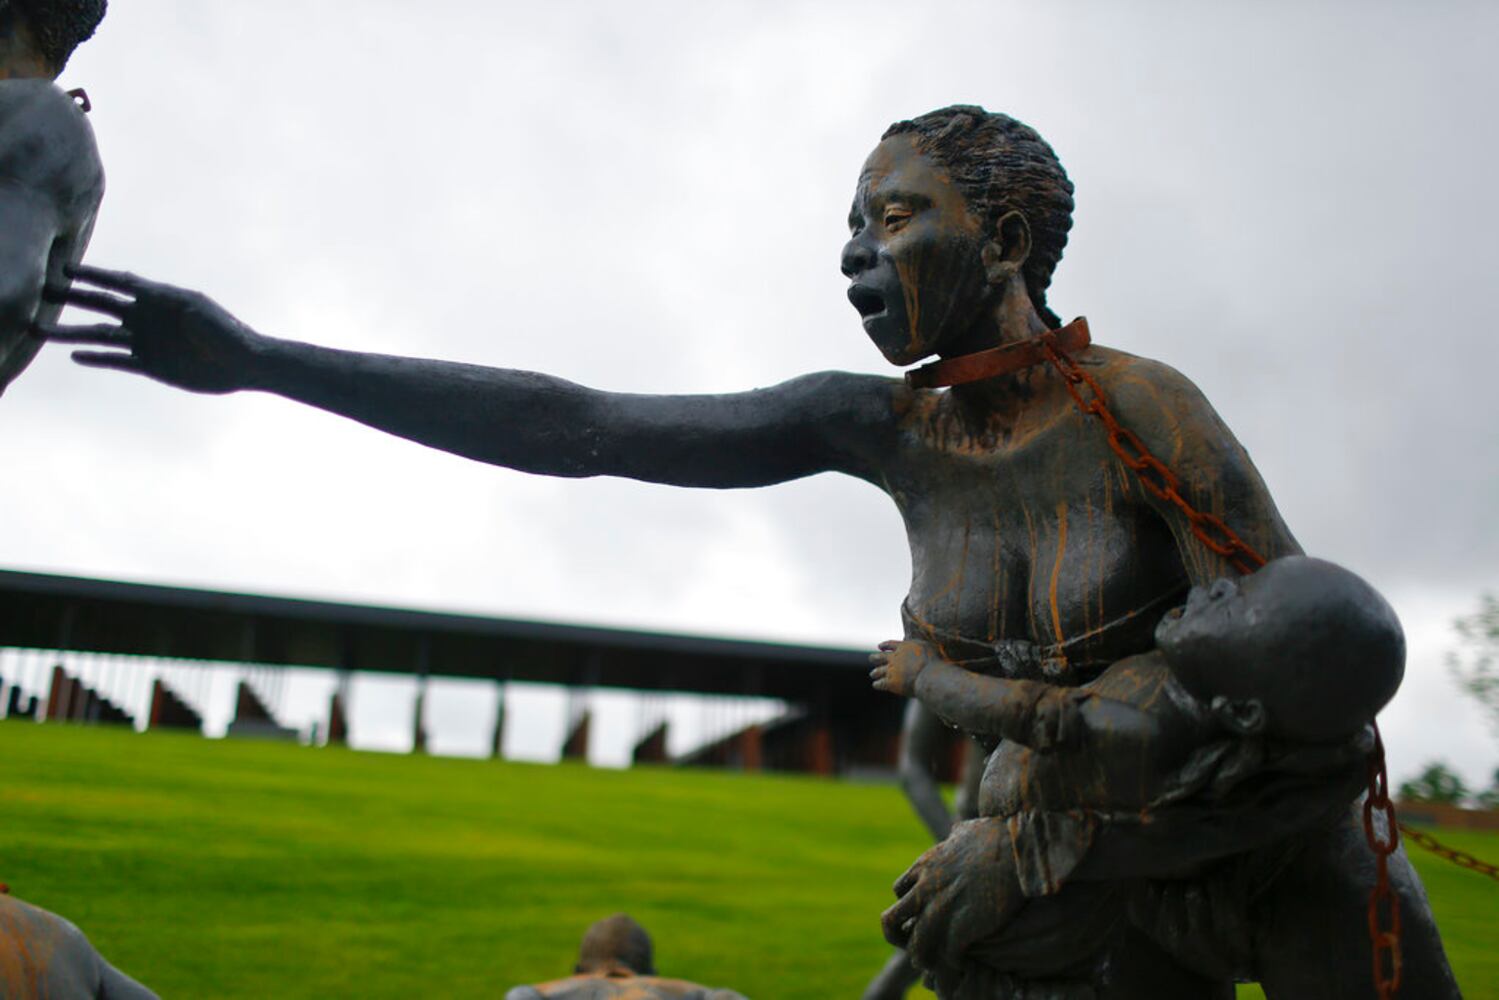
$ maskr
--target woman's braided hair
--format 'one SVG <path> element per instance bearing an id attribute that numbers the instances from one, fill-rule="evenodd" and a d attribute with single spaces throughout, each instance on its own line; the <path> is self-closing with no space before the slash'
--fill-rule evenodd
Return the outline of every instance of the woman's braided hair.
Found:
<path id="1" fill-rule="evenodd" d="M 62 71 L 76 47 L 93 35 L 106 13 L 107 0 L 0 0 L 0 32 L 10 32 L 18 19 L 22 23 L 42 58 L 57 72 Z"/>
<path id="2" fill-rule="evenodd" d="M 991 113 L 978 106 L 955 105 L 890 125 L 881 139 L 909 133 L 919 150 L 947 171 L 988 233 L 1006 212 L 1019 211 L 1029 223 L 1033 249 L 1022 269 L 1029 296 L 1044 321 L 1053 328 L 1062 322 L 1046 305 L 1046 292 L 1067 241 L 1074 206 L 1073 187 L 1052 148 L 1034 129 L 1004 114 Z"/>

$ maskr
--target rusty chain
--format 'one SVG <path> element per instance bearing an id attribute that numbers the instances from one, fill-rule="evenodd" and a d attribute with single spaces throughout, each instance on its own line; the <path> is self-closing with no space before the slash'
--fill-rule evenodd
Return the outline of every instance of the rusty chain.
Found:
<path id="1" fill-rule="evenodd" d="M 1109 446 L 1127 467 L 1134 471 L 1142 487 L 1153 496 L 1176 507 L 1188 519 L 1193 535 L 1213 553 L 1222 556 L 1242 574 L 1250 574 L 1268 561 L 1245 542 L 1219 517 L 1199 511 L 1181 495 L 1179 478 L 1162 462 L 1156 458 L 1133 432 L 1122 426 L 1111 412 L 1101 385 L 1061 349 L 1054 336 L 1047 334 L 1043 354 L 1064 381 L 1068 393 L 1084 415 L 1097 417 L 1107 429 Z M 1401 914 L 1399 901 L 1389 879 L 1388 859 L 1399 847 L 1400 828 L 1394 806 L 1390 799 L 1382 739 L 1375 723 L 1375 745 L 1368 759 L 1368 791 L 1363 810 L 1364 833 L 1376 860 L 1376 883 L 1368 900 L 1367 915 L 1372 951 L 1374 982 L 1379 1000 L 1391 1000 L 1400 986 L 1402 972 L 1400 946 Z M 1382 838 L 1376 829 L 1375 810 L 1385 819 L 1385 834 Z M 1086 399 L 1080 387 L 1085 387 L 1092 396 Z"/>
<path id="2" fill-rule="evenodd" d="M 1388 859 L 1399 848 L 1400 830 L 1394 804 L 1390 799 L 1382 738 L 1376 723 L 1374 727 L 1375 745 L 1367 761 L 1369 790 L 1363 806 L 1363 825 L 1367 841 L 1374 853 L 1376 864 L 1376 884 L 1369 897 L 1367 915 L 1371 943 L 1374 979 L 1379 1000 L 1390 1000 L 1398 990 L 1402 977 L 1400 945 L 1401 915 L 1400 903 L 1389 881 Z M 1384 821 L 1384 836 L 1379 835 L 1375 821 L 1376 812 Z M 1382 915 L 1387 917 L 1388 926 L 1386 930 Z"/>
<path id="3" fill-rule="evenodd" d="M 1158 499 L 1172 504 L 1186 517 L 1194 536 L 1211 551 L 1227 560 L 1242 573 L 1247 574 L 1264 565 L 1266 560 L 1249 546 L 1219 517 L 1196 509 L 1180 492 L 1181 481 L 1170 468 L 1152 454 L 1136 434 L 1119 423 L 1109 408 L 1105 394 L 1097 381 L 1073 361 L 1053 338 L 1046 342 L 1043 349 L 1046 358 L 1063 378 L 1067 390 L 1078 407 L 1086 415 L 1096 416 L 1107 430 L 1109 446 L 1126 466 L 1135 472 L 1142 487 Z M 1080 387 L 1086 387 L 1092 398 L 1085 398 Z"/>
<path id="4" fill-rule="evenodd" d="M 1413 842 L 1430 852 L 1460 867 L 1499 881 L 1499 866 L 1481 860 L 1472 855 L 1445 845 L 1430 835 L 1406 825 L 1402 824 L 1400 829 L 1405 838 Z"/>

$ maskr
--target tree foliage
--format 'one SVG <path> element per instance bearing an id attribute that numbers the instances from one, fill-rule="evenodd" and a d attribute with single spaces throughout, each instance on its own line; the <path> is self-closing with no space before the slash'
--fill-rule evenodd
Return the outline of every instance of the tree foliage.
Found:
<path id="1" fill-rule="evenodd" d="M 1456 682 L 1478 702 L 1483 709 L 1495 734 L 1499 737 L 1499 597 L 1486 593 L 1480 599 L 1480 606 L 1476 613 L 1459 618 L 1453 624 L 1459 638 L 1459 648 L 1449 653 L 1448 662 Z"/>
<path id="2" fill-rule="evenodd" d="M 1475 797 L 1475 804 L 1482 809 L 1499 811 L 1499 769 L 1496 769 L 1490 787 Z"/>
<path id="3" fill-rule="evenodd" d="M 1401 783 L 1397 795 L 1401 801 L 1435 803 L 1451 805 L 1460 805 L 1468 798 L 1469 792 L 1461 777 L 1443 762 L 1435 761 L 1427 764 L 1417 778 Z"/>

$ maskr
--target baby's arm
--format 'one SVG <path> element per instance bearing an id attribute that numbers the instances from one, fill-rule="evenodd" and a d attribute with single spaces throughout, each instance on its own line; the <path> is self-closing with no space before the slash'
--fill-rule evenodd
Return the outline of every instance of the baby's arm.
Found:
<path id="1" fill-rule="evenodd" d="M 996 736 L 1042 751 L 1080 741 L 1090 730 L 1116 734 L 1154 725 L 1147 715 L 1133 706 L 1075 688 L 1065 688 L 1038 681 L 1002 679 L 975 673 L 946 661 L 936 647 L 926 641 L 884 642 L 871 657 L 871 676 L 875 689 L 916 698 L 943 719 L 970 733 Z"/>

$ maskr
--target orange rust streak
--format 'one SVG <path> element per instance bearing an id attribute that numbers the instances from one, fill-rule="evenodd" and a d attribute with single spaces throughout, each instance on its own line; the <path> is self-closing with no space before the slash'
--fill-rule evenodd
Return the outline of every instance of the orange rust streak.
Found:
<path id="1" fill-rule="evenodd" d="M 1035 618 L 1036 602 L 1035 570 L 1038 551 L 1035 525 L 1029 507 L 1022 505 L 1021 509 L 1025 520 L 1028 536 L 1027 580 L 1026 596 L 1027 620 L 1029 630 L 1027 634 L 1034 640 L 1037 636 L 1037 631 Z"/>
<path id="2" fill-rule="evenodd" d="M 1067 507 L 1065 501 L 1058 503 L 1057 511 L 1059 519 L 1057 553 L 1050 583 L 1049 598 L 1054 631 L 1058 644 L 1066 643 L 1061 623 L 1058 600 L 1058 590 L 1067 537 Z"/>
<path id="3" fill-rule="evenodd" d="M 997 509 L 993 514 L 992 555 L 991 579 L 993 588 L 991 598 L 988 619 L 988 640 L 992 642 L 998 638 L 1000 623 L 1000 607 L 1005 601 L 1003 583 L 1000 540 L 1001 536 L 1001 523 Z"/>

